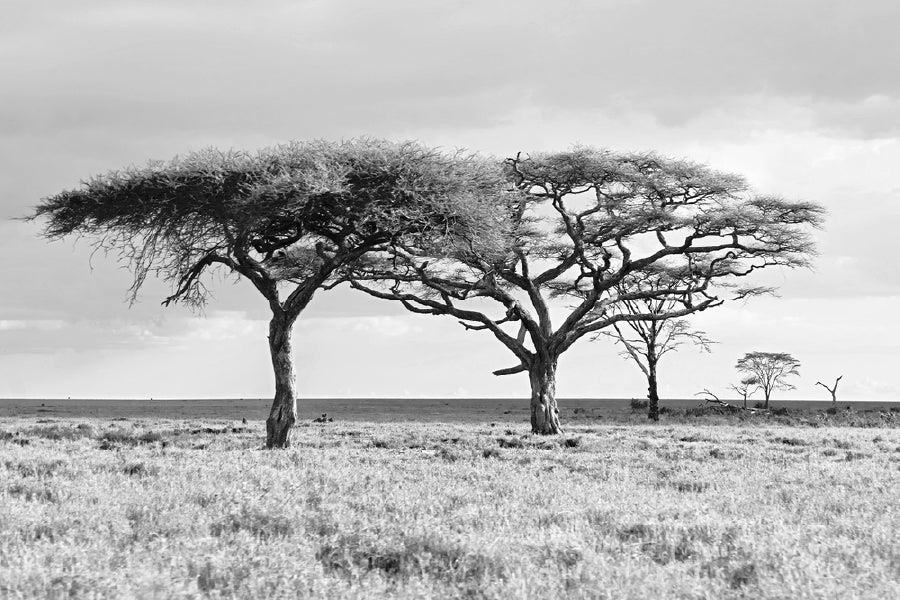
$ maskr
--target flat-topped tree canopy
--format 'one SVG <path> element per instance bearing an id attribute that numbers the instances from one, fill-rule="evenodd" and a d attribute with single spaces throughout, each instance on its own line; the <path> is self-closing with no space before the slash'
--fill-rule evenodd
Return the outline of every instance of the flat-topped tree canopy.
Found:
<path id="1" fill-rule="evenodd" d="M 89 237 L 97 248 L 115 252 L 128 263 L 135 277 L 129 294 L 133 301 L 149 274 L 169 280 L 173 290 L 163 303 L 181 302 L 197 307 L 209 299 L 204 276 L 216 268 L 249 279 L 267 300 L 273 313 L 269 339 L 276 375 L 276 398 L 269 421 L 269 445 L 287 446 L 287 434 L 294 417 L 294 378 L 290 355 L 290 327 L 318 289 L 332 287 L 341 281 L 341 268 L 403 235 L 427 244 L 461 230 L 470 238 L 482 237 L 478 221 L 479 207 L 506 185 L 495 162 L 459 152 L 440 152 L 415 143 L 394 143 L 381 140 L 362 139 L 339 143 L 321 141 L 288 143 L 256 152 L 203 150 L 165 161 L 110 172 L 88 179 L 78 188 L 46 198 L 36 208 L 32 218 L 46 218 L 45 236 L 54 240 L 72 234 Z"/>
<path id="2" fill-rule="evenodd" d="M 160 275 L 173 283 L 173 294 L 165 301 L 201 305 L 208 297 L 200 276 L 211 267 L 223 266 L 250 279 L 257 287 L 268 282 L 321 283 L 343 261 L 402 233 L 420 233 L 449 228 L 468 212 L 458 210 L 483 186 L 498 185 L 490 164 L 473 155 L 440 153 L 415 143 L 393 143 L 380 140 L 363 139 L 340 143 L 322 141 L 289 143 L 255 152 L 206 149 L 164 162 L 158 161 L 93 177 L 77 188 L 42 200 L 33 216 L 46 218 L 45 237 L 58 238 L 73 234 L 91 237 L 95 246 L 117 252 L 128 261 L 135 275 L 132 300 L 148 274 Z M 272 289 L 264 286 L 261 290 L 268 298 Z"/>
<path id="3" fill-rule="evenodd" d="M 672 319 L 722 304 L 724 291 L 743 298 L 767 289 L 739 285 L 740 279 L 760 269 L 776 266 L 806 267 L 814 248 L 807 229 L 820 226 L 824 210 L 816 204 L 752 194 L 743 178 L 685 160 L 670 159 L 654 153 L 621 153 L 579 146 L 567 152 L 518 155 L 503 164 L 512 190 L 498 196 L 496 212 L 502 224 L 493 232 L 503 240 L 501 253 L 493 243 L 482 252 L 477 240 L 462 241 L 436 250 L 401 241 L 386 248 L 390 257 L 379 266 L 356 270 L 353 286 L 377 297 L 400 301 L 411 311 L 455 316 L 469 329 L 490 331 L 521 363 L 495 374 L 529 373 L 532 387 L 532 429 L 538 433 L 560 432 L 555 396 L 555 371 L 558 357 L 580 338 L 623 321 Z M 668 297 L 674 300 L 666 311 L 637 313 L 617 309 L 621 302 Z M 630 285 L 663 272 L 671 272 L 671 286 Z M 550 310 L 565 310 L 561 322 L 553 323 Z M 563 300 L 552 308 L 549 301 L 556 296 Z M 492 311 L 484 299 L 499 305 Z"/>

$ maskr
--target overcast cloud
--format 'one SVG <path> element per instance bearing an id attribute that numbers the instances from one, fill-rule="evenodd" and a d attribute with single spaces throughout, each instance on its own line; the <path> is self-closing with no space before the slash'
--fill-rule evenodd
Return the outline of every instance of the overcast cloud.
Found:
<path id="1" fill-rule="evenodd" d="M 266 305 L 249 286 L 222 280 L 207 319 L 158 305 L 167 288 L 154 281 L 131 310 L 123 302 L 130 279 L 112 257 L 93 256 L 86 242 L 47 243 L 37 238 L 38 224 L 18 222 L 41 197 L 72 187 L 92 174 L 211 145 L 251 149 L 292 139 L 370 135 L 465 147 L 500 156 L 531 150 L 562 149 L 576 142 L 625 149 L 654 149 L 744 174 L 760 191 L 822 202 L 830 213 L 815 271 L 769 275 L 782 288 L 783 299 L 726 308 L 704 317 L 709 334 L 724 341 L 710 357 L 686 352 L 671 361 L 667 393 L 685 397 L 706 386 L 726 386 L 736 357 L 754 349 L 791 351 L 804 362 L 804 382 L 794 397 L 818 397 L 813 382 L 846 371 L 847 396 L 896 399 L 897 385 L 888 376 L 897 358 L 899 327 L 885 316 L 900 298 L 900 264 L 893 259 L 894 232 L 900 221 L 896 170 L 900 160 L 900 4 L 890 1 L 668 1 L 514 2 L 465 1 L 301 2 L 49 1 L 39 2 L 6 1 L 0 38 L 0 294 L 0 395 L 154 395 L 145 373 L 167 373 L 165 394 L 176 396 L 269 395 L 271 388 L 265 345 Z M 340 289 L 317 297 L 299 329 L 300 392 L 309 395 L 453 395 L 463 389 L 472 396 L 523 394 L 526 382 L 488 374 L 510 361 L 492 338 L 459 329 L 451 320 L 419 318 Z M 637 396 L 643 393 L 639 372 L 630 373 L 609 347 L 588 344 L 562 359 L 560 393 L 572 396 Z M 356 378 L 347 378 L 349 356 L 356 361 Z M 233 369 L 247 360 L 240 377 Z"/>

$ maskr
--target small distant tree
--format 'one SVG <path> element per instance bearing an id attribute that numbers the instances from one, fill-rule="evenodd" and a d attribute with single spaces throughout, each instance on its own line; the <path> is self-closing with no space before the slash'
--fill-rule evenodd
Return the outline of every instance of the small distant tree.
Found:
<path id="1" fill-rule="evenodd" d="M 735 368 L 739 371 L 755 378 L 759 387 L 763 391 L 765 399 L 764 408 L 768 409 L 771 395 L 774 390 L 786 390 L 795 389 L 795 386 L 787 382 L 786 378 L 799 375 L 800 362 L 789 354 L 785 353 L 753 352 L 746 354 L 736 362 Z"/>
<path id="2" fill-rule="evenodd" d="M 830 393 L 833 402 L 836 402 L 836 391 L 839 383 L 843 376 L 839 376 L 835 381 L 834 386 L 830 387 L 823 383 L 817 381 L 816 385 L 824 387 Z"/>
<path id="3" fill-rule="evenodd" d="M 622 354 L 635 362 L 647 378 L 648 386 L 648 419 L 659 421 L 659 403 L 657 365 L 664 355 L 677 349 L 685 343 L 695 344 L 703 351 L 709 352 L 712 341 L 706 337 L 705 332 L 692 329 L 687 319 L 664 318 L 677 311 L 682 301 L 680 297 L 661 295 L 634 298 L 633 291 L 642 290 L 662 293 L 666 290 L 683 289 L 686 283 L 678 281 L 680 273 L 665 269 L 655 268 L 628 278 L 618 287 L 617 292 L 622 299 L 616 309 L 629 316 L 650 315 L 664 317 L 657 320 L 628 320 L 613 323 L 613 331 L 602 331 L 601 335 L 612 338 L 624 348 Z"/>
<path id="4" fill-rule="evenodd" d="M 275 394 L 267 422 L 266 447 L 288 447 L 290 430 L 296 419 L 296 388 L 291 336 L 293 324 L 319 289 L 329 289 L 341 281 L 340 269 L 405 234 L 420 236 L 443 235 L 478 213 L 470 206 L 486 187 L 493 193 L 504 184 L 496 165 L 475 157 L 437 152 L 417 144 L 364 139 L 342 143 L 316 142 L 292 143 L 254 153 L 209 149 L 167 161 L 107 173 L 84 182 L 81 187 L 42 200 L 31 217 L 46 219 L 45 238 L 56 239 L 71 235 L 88 236 L 96 248 L 119 253 L 134 275 L 129 297 L 133 303 L 147 276 L 158 276 L 171 283 L 172 292 L 162 304 L 180 303 L 202 307 L 210 296 L 204 281 L 216 268 L 251 282 L 272 309 L 268 339 L 275 379 Z"/>
<path id="5" fill-rule="evenodd" d="M 741 379 L 740 384 L 732 384 L 729 387 L 740 395 L 743 401 L 743 408 L 747 409 L 747 398 L 760 389 L 758 378 L 754 375 L 750 375 Z"/>

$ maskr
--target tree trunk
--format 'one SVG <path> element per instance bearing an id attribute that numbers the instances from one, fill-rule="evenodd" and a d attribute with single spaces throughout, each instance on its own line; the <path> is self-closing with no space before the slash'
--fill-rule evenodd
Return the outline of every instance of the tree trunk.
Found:
<path id="1" fill-rule="evenodd" d="M 296 420 L 296 408 L 295 375 L 291 350 L 291 331 L 293 322 L 283 315 L 275 315 L 270 322 L 269 343 L 275 378 L 275 395 L 269 416 L 266 422 L 267 431 L 266 448 L 287 448 L 290 444 L 290 431 Z"/>
<path id="2" fill-rule="evenodd" d="M 648 387 L 648 417 L 650 420 L 657 421 L 659 420 L 659 401 L 657 385 L 657 379 L 656 366 L 655 362 L 649 362 Z"/>
<path id="3" fill-rule="evenodd" d="M 764 408 L 766 411 L 769 407 L 770 393 L 767 389 L 764 393 L 765 397 Z"/>
<path id="4" fill-rule="evenodd" d="M 531 415 L 532 433 L 543 435 L 558 434 L 563 432 L 559 422 L 559 412 L 555 395 L 556 369 L 556 359 L 547 361 L 537 361 L 529 371 L 531 390 Z"/>

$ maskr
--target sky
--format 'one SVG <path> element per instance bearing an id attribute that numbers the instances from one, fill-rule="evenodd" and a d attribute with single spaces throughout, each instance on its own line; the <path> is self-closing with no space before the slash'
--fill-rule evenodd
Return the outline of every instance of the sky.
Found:
<path id="1" fill-rule="evenodd" d="M 737 358 L 750 351 L 789 352 L 802 362 L 796 390 L 775 395 L 784 399 L 830 399 L 816 383 L 844 376 L 837 396 L 843 400 L 898 400 L 900 265 L 894 251 L 900 216 L 900 48 L 900 4 L 889 0 L 687 0 L 499 1 L 429 0 L 194 1 L 6 0 L 0 27 L 0 362 L 0 397 L 188 398 L 270 397 L 274 388 L 267 350 L 267 304 L 248 282 L 222 278 L 203 314 L 160 305 L 168 287 L 149 281 L 135 306 L 125 302 L 131 276 L 114 255 L 92 254 L 89 240 L 44 241 L 39 223 L 21 221 L 42 198 L 73 187 L 92 175 L 211 146 L 251 150 L 290 140 L 371 136 L 472 150 L 502 158 L 522 152 L 564 150 L 578 143 L 620 150 L 651 150 L 744 175 L 757 191 L 821 203 L 829 212 L 824 230 L 815 233 L 819 250 L 813 270 L 770 272 L 764 280 L 779 285 L 780 296 L 730 304 L 695 316 L 693 323 L 718 342 L 708 354 L 687 347 L 659 364 L 661 397 L 686 398 L 704 389 L 727 397 Z M 296 325 L 294 346 L 301 397 L 528 397 L 527 375 L 496 378 L 490 372 L 516 361 L 489 333 L 465 331 L 452 318 L 411 315 L 395 305 L 339 288 L 318 294 Z M 581 341 L 560 359 L 559 397 L 642 397 L 647 386 L 638 368 L 621 357 L 611 343 Z"/>

